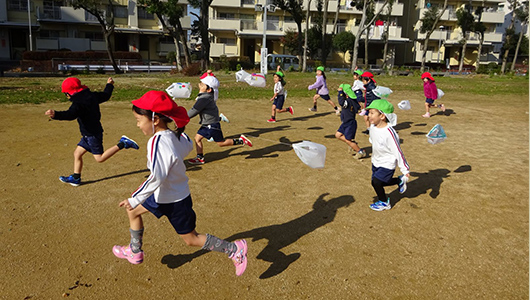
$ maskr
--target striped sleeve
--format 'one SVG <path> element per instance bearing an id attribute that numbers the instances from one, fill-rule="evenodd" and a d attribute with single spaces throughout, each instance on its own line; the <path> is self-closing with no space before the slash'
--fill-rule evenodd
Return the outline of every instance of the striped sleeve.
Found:
<path id="1" fill-rule="evenodd" d="M 410 172 L 410 168 L 408 163 L 400 146 L 399 137 L 395 130 L 390 126 L 388 126 L 388 130 L 390 134 L 392 140 L 390 144 L 390 148 L 392 152 L 392 153 L 396 159 L 399 167 L 402 173 L 402 174 L 406 175 Z"/>

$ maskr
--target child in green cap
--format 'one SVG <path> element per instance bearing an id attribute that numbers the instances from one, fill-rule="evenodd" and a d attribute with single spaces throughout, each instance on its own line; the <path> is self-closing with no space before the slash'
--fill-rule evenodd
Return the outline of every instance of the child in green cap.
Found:
<path id="1" fill-rule="evenodd" d="M 357 101 L 363 110 L 362 113 L 364 113 L 365 105 L 365 100 L 363 92 L 366 90 L 363 83 L 360 79 L 363 72 L 363 71 L 359 69 L 355 70 L 353 75 L 354 81 L 352 87 L 352 89 L 355 94 L 357 98 Z"/>
<path id="2" fill-rule="evenodd" d="M 280 66 L 277 67 L 277 72 L 273 75 L 275 84 L 273 90 L 274 94 L 270 101 L 273 102 L 272 107 L 271 118 L 266 122 L 272 123 L 276 123 L 276 113 L 290 112 L 292 116 L 294 114 L 294 110 L 292 106 L 283 109 L 283 105 L 285 100 L 285 92 L 284 87 L 286 83 L 284 79 L 284 74 L 280 70 Z"/>
<path id="3" fill-rule="evenodd" d="M 410 168 L 400 147 L 399 136 L 393 128 L 397 120 L 392 104 L 383 99 L 376 99 L 366 108 L 369 110 L 368 117 L 371 126 L 369 132 L 370 137 L 369 139 L 372 145 L 372 185 L 378 197 L 378 201 L 370 205 L 371 210 L 380 211 L 391 209 L 390 199 L 386 196 L 384 186 L 398 185 L 400 194 L 406 192 L 406 184 L 410 175 Z M 397 164 L 403 175 L 396 178 L 393 177 L 395 170 Z"/>
<path id="4" fill-rule="evenodd" d="M 324 71 L 324 66 L 318 66 L 316 73 L 316 82 L 308 87 L 308 90 L 316 89 L 316 93 L 313 98 L 313 107 L 308 109 L 315 113 L 317 110 L 317 101 L 319 97 L 325 100 L 334 108 L 336 115 L 340 115 L 340 111 L 330 98 L 329 91 L 327 87 L 326 78 Z"/>
<path id="5" fill-rule="evenodd" d="M 342 123 L 337 131 L 335 135 L 336 138 L 344 142 L 355 151 L 354 158 L 359 159 L 366 157 L 366 152 L 360 148 L 355 141 L 355 137 L 357 128 L 357 122 L 355 118 L 360 106 L 356 100 L 356 96 L 349 84 L 340 84 L 338 91 L 338 102 L 342 109 L 340 117 Z"/>

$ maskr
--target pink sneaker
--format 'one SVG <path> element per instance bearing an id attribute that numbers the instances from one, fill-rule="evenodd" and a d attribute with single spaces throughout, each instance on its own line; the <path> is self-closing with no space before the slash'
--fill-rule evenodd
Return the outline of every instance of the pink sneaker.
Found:
<path id="1" fill-rule="evenodd" d="M 445 112 L 446 108 L 445 108 L 444 104 L 440 104 L 439 107 L 442 111 L 443 112 Z"/>
<path id="2" fill-rule="evenodd" d="M 266 121 L 269 123 L 274 123 L 277 121 L 275 119 L 271 118 Z"/>
<path id="3" fill-rule="evenodd" d="M 288 109 L 288 110 L 292 116 L 293 114 L 294 116 L 294 109 L 291 105 Z"/>
<path id="4" fill-rule="evenodd" d="M 250 147 L 254 146 L 253 145 L 251 141 L 243 135 L 240 135 L 240 137 L 243 141 L 244 144 Z"/>
<path id="5" fill-rule="evenodd" d="M 143 262 L 144 254 L 143 250 L 137 253 L 133 253 L 129 245 L 125 246 L 121 246 L 115 245 L 113 248 L 113 253 L 116 257 L 124 259 L 126 259 L 132 264 L 139 264 Z"/>
<path id="6" fill-rule="evenodd" d="M 237 251 L 230 256 L 230 257 L 233 261 L 236 268 L 236 274 L 237 276 L 241 276 L 245 271 L 247 266 L 247 252 L 248 248 L 247 245 L 246 240 L 242 239 L 243 240 L 238 240 L 233 243 L 235 243 L 237 247 Z"/>
<path id="7" fill-rule="evenodd" d="M 201 165 L 205 163 L 205 162 L 204 158 L 201 158 L 197 157 L 193 159 L 189 159 L 188 162 L 193 165 L 197 165 L 201 164 Z"/>
<path id="8" fill-rule="evenodd" d="M 430 113 L 428 112 L 423 115 L 421 116 L 425 118 L 430 118 Z"/>

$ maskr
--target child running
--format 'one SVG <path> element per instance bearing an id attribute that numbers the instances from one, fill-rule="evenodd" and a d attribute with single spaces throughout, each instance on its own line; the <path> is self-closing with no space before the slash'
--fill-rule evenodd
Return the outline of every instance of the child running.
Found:
<path id="1" fill-rule="evenodd" d="M 426 98 L 425 103 L 425 107 L 426 113 L 422 116 L 426 118 L 430 118 L 430 108 L 435 106 L 439 108 L 445 113 L 445 108 L 444 104 L 435 105 L 434 102 L 438 97 L 438 92 L 436 84 L 434 79 L 429 72 L 426 72 L 421 75 L 421 79 L 423 80 L 424 90 L 424 94 Z"/>
<path id="2" fill-rule="evenodd" d="M 376 82 L 373 77 L 375 76 L 372 73 L 368 72 L 364 72 L 361 76 L 362 81 L 365 89 L 365 108 L 362 112 L 361 110 L 361 115 L 363 115 L 365 122 L 366 126 L 366 130 L 361 133 L 363 133 L 368 135 L 369 133 L 370 125 L 370 121 L 369 121 L 367 108 L 372 102 L 373 101 L 380 98 L 373 93 L 373 91 L 376 87 Z"/>
<path id="3" fill-rule="evenodd" d="M 272 107 L 271 118 L 266 122 L 272 123 L 276 123 L 276 113 L 288 112 L 292 115 L 294 114 L 294 110 L 292 106 L 283 109 L 283 105 L 285 100 L 285 92 L 284 87 L 286 84 L 283 72 L 280 71 L 280 66 L 278 66 L 277 71 L 274 75 L 273 74 L 275 83 L 273 91 L 274 91 L 274 94 L 270 101 L 273 102 Z"/>
<path id="4" fill-rule="evenodd" d="M 107 83 L 103 92 L 91 92 L 87 86 L 81 84 L 80 79 L 73 77 L 69 77 L 63 81 L 61 90 L 72 103 L 68 110 L 64 111 L 57 111 L 50 109 L 45 112 L 51 119 L 58 120 L 73 120 L 77 119 L 82 137 L 74 152 L 74 173 L 68 176 L 60 176 L 59 180 L 74 186 L 79 186 L 81 183 L 81 175 L 83 164 L 83 155 L 87 152 L 92 153 L 96 161 L 100 163 L 105 161 L 121 150 L 130 148 L 137 149 L 139 148 L 136 142 L 124 135 L 120 139 L 118 143 L 105 151 L 103 147 L 103 129 L 101 123 L 101 114 L 99 104 L 108 101 L 112 94 L 114 81 L 109 76 Z"/>
<path id="5" fill-rule="evenodd" d="M 197 115 L 200 115 L 200 122 L 201 126 L 195 136 L 195 142 L 197 155 L 195 159 L 190 159 L 188 162 L 195 165 L 205 163 L 204 150 L 202 140 L 204 138 L 208 139 L 212 138 L 217 144 L 220 147 L 236 145 L 247 145 L 252 148 L 252 142 L 242 134 L 239 138 L 229 139 L 225 139 L 222 132 L 220 124 L 219 111 L 214 99 L 214 93 L 211 87 L 201 81 L 198 85 L 199 89 L 199 93 L 195 103 L 188 113 L 189 118 L 192 118 Z"/>
<path id="6" fill-rule="evenodd" d="M 387 100 L 382 99 L 374 100 L 367 108 L 369 111 L 369 120 L 372 125 L 369 132 L 371 134 L 369 139 L 372 145 L 372 179 L 371 183 L 377 195 L 378 201 L 370 205 L 371 209 L 377 211 L 389 210 L 391 207 L 390 199 L 386 196 L 384 186 L 398 185 L 400 194 L 405 192 L 407 187 L 406 184 L 409 177 L 410 168 L 400 147 L 398 133 L 391 127 L 397 122 L 395 114 L 393 114 L 394 108 Z M 393 179 L 393 177 L 397 163 L 403 175 Z"/>
<path id="7" fill-rule="evenodd" d="M 329 91 L 327 87 L 326 78 L 324 71 L 324 66 L 318 66 L 316 73 L 316 82 L 308 87 L 308 90 L 316 89 L 316 93 L 313 98 L 313 107 L 308 109 L 315 113 L 317 110 L 317 101 L 319 97 L 325 100 L 334 108 L 336 115 L 340 115 L 340 111 L 330 98 Z"/>
<path id="8" fill-rule="evenodd" d="M 212 70 L 208 70 L 200 77 L 200 81 L 206 84 L 211 87 L 214 92 L 214 100 L 216 103 L 219 97 L 219 85 L 220 85 L 218 80 L 213 73 Z M 222 113 L 220 113 L 219 118 L 220 116 L 220 120 L 229 123 L 229 119 Z"/>
<path id="9" fill-rule="evenodd" d="M 362 74 L 362 70 L 355 70 L 353 76 L 354 80 L 353 84 L 352 89 L 355 94 L 357 98 L 357 101 L 361 107 L 363 113 L 366 106 L 365 105 L 365 98 L 363 93 L 365 90 L 363 83 L 360 79 Z"/>
<path id="10" fill-rule="evenodd" d="M 130 226 L 130 243 L 125 246 L 113 246 L 113 254 L 119 258 L 126 259 L 133 264 L 143 263 L 144 253 L 142 249 L 144 228 L 142 214 L 150 212 L 158 218 L 166 216 L 171 224 L 187 245 L 224 253 L 234 261 L 237 276 L 242 275 L 247 265 L 247 244 L 245 240 L 238 240 L 234 242 L 229 242 L 208 234 L 200 234 L 195 230 L 196 224 L 196 215 L 192 207 L 192 203 L 184 159 L 193 149 L 193 145 L 189 137 L 184 133 L 185 127 L 189 120 L 186 109 L 177 105 L 164 91 L 149 91 L 139 99 L 132 101 L 133 105 L 132 109 L 139 128 L 146 136 L 150 136 L 147 149 L 147 164 L 151 173 L 142 185 L 127 199 L 120 202 L 118 206 L 126 208 Z M 170 130 L 167 125 L 174 121 L 176 125 L 176 131 Z"/>
<path id="11" fill-rule="evenodd" d="M 335 135 L 336 138 L 344 142 L 355 151 L 354 158 L 360 159 L 366 156 L 366 152 L 360 148 L 354 139 L 356 134 L 357 126 L 356 115 L 360 108 L 360 106 L 356 100 L 356 96 L 349 84 L 340 84 L 338 91 L 338 103 L 342 108 L 340 117 L 342 123 L 337 131 Z"/>

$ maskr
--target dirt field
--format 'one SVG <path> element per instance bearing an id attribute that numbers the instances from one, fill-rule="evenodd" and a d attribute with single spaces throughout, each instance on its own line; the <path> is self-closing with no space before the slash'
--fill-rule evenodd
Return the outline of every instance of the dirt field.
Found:
<path id="1" fill-rule="evenodd" d="M 139 142 L 140 150 L 123 150 L 104 164 L 98 164 L 87 154 L 83 174 L 84 185 L 75 187 L 59 182 L 58 176 L 71 174 L 73 166 L 72 154 L 79 137 L 77 122 L 48 121 L 44 113 L 47 108 L 66 109 L 69 103 L 37 105 L 5 105 L 0 107 L 0 200 L 0 298 L 9 299 L 236 299 L 528 299 L 529 137 L 528 95 L 503 99 L 465 94 L 443 96 L 448 111 L 423 119 L 423 95 L 397 92 L 390 97 L 395 106 L 402 99 L 412 100 L 412 111 L 398 111 L 398 130 L 404 152 L 413 172 L 407 193 L 400 195 L 393 187 L 386 189 L 395 205 L 391 211 L 375 212 L 368 208 L 376 195 L 370 184 L 370 159 L 354 160 L 344 144 L 333 137 L 341 122 L 326 103 L 320 101 L 318 114 L 309 112 L 311 98 L 288 98 L 287 103 L 295 107 L 295 117 L 282 113 L 275 124 L 265 123 L 271 114 L 268 100 L 220 100 L 219 107 L 232 121 L 222 125 L 226 137 L 245 133 L 254 143 L 254 147 L 219 148 L 211 142 L 206 144 L 206 165 L 187 168 L 193 200 L 198 217 L 198 231 L 232 239 L 245 237 L 249 243 L 249 265 L 243 277 L 235 277 L 232 262 L 220 253 L 205 253 L 185 245 L 166 220 L 146 215 L 144 243 L 145 262 L 138 266 L 115 258 L 111 251 L 113 245 L 129 243 L 128 222 L 124 209 L 117 207 L 146 178 L 146 137 L 137 129 L 128 103 L 111 101 L 102 105 L 104 144 L 108 149 L 123 133 Z M 277 142 L 292 143 L 307 139 L 327 146 L 326 168 L 319 170 L 309 168 L 299 160 L 291 147 Z M 428 144 L 425 135 L 437 122 L 445 128 L 449 139 L 438 145 Z M 193 119 L 186 131 L 193 137 L 198 127 L 198 119 Z M 357 141 L 370 152 L 368 138 L 358 132 Z M 193 101 L 181 101 L 189 109 Z"/>

